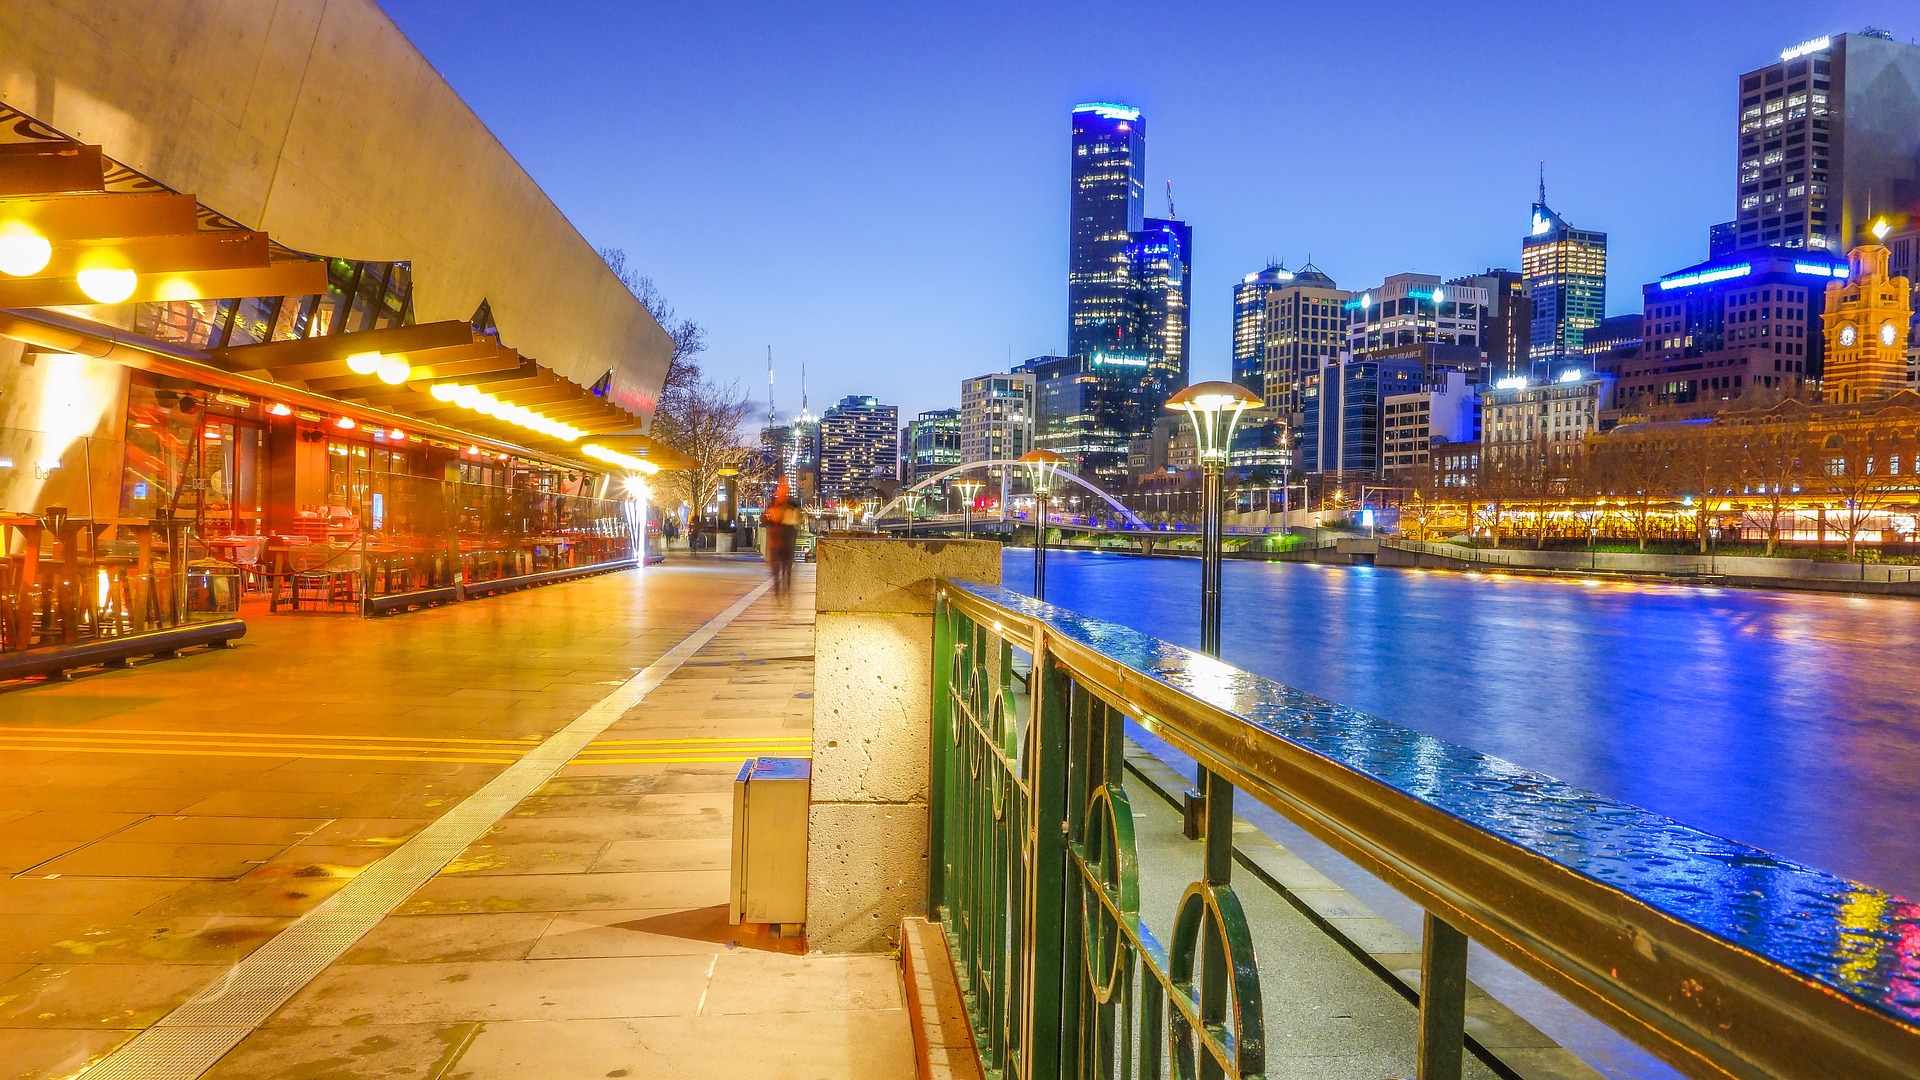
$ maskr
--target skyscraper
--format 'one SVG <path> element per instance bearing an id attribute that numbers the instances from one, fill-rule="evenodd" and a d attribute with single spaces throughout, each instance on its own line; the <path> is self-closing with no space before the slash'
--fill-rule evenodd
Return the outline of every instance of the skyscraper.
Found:
<path id="1" fill-rule="evenodd" d="M 1344 349 L 1348 318 L 1346 306 L 1354 295 L 1338 288 L 1336 282 L 1309 262 L 1296 271 L 1280 271 L 1288 276 L 1266 294 L 1259 392 L 1266 407 L 1278 419 L 1297 429 L 1303 417 L 1305 386 Z"/>
<path id="2" fill-rule="evenodd" d="M 1165 218 L 1143 217 L 1145 126 L 1139 110 L 1110 102 L 1078 105 L 1072 112 L 1068 354 L 1085 359 L 1088 374 L 1114 382 L 1095 395 L 1103 400 L 1127 398 L 1133 410 L 1122 419 L 1122 434 L 1146 434 L 1172 394 L 1187 383 L 1193 229 L 1170 214 Z"/>
<path id="3" fill-rule="evenodd" d="M 1266 326 L 1269 296 L 1294 279 L 1294 274 L 1279 263 L 1270 263 L 1264 270 L 1246 275 L 1234 288 L 1231 380 L 1254 394 L 1265 394 L 1265 366 Z"/>
<path id="4" fill-rule="evenodd" d="M 827 411 L 819 422 L 819 487 L 822 497 L 843 503 L 860 501 L 871 489 L 875 478 L 892 480 L 897 474 L 898 462 L 897 406 L 881 405 L 873 396 L 849 395 Z"/>
<path id="5" fill-rule="evenodd" d="M 1510 269 L 1490 268 L 1479 274 L 1450 279 L 1447 285 L 1476 287 L 1486 290 L 1488 301 L 1482 312 L 1479 343 L 1486 360 L 1489 381 L 1495 382 L 1514 377 L 1524 377 L 1529 373 L 1533 307 L 1521 275 Z"/>
<path id="6" fill-rule="evenodd" d="M 1605 316 L 1607 237 L 1604 232 L 1573 228 L 1546 204 L 1544 178 L 1532 208 L 1531 229 L 1522 244 L 1522 281 L 1533 307 L 1529 349 L 1530 364 L 1540 378 L 1555 378 L 1568 363 L 1577 364 L 1582 354 L 1583 332 L 1596 326 Z"/>
<path id="7" fill-rule="evenodd" d="M 1130 250 L 1143 224 L 1145 124 L 1138 109 L 1108 102 L 1077 105 L 1072 112 L 1072 138 L 1068 304 L 1068 353 L 1073 354 L 1131 351 L 1135 348 L 1133 274 Z"/>
<path id="8" fill-rule="evenodd" d="M 1779 61 L 1739 77 L 1737 244 L 1740 249 L 1764 246 L 1823 249 L 1837 254 L 1867 240 L 1866 231 L 1878 213 L 1909 210 L 1920 203 L 1920 46 L 1896 41 L 1882 30 L 1817 38 L 1782 51 Z"/>
<path id="9" fill-rule="evenodd" d="M 962 463 L 960 410 L 951 408 L 923 412 L 907 424 L 902 445 L 902 480 L 910 483 L 919 481 Z"/>

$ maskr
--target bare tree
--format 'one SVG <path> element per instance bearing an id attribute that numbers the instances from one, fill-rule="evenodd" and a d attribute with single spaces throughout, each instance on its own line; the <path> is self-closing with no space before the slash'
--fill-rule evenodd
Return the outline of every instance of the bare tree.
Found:
<path id="1" fill-rule="evenodd" d="M 702 372 L 696 358 L 706 350 L 706 329 L 691 318 L 680 316 L 651 279 L 630 265 L 624 248 L 600 247 L 598 252 L 616 277 L 650 313 L 671 338 L 673 349 L 660 403 L 664 408 L 669 398 L 701 379 Z"/>
<path id="2" fill-rule="evenodd" d="M 1901 479 L 1892 470 L 1891 459 L 1902 450 L 1899 434 L 1886 424 L 1844 427 L 1827 436 L 1818 452 L 1823 464 L 1823 485 L 1826 492 L 1842 502 L 1842 517 L 1846 530 L 1848 559 L 1857 557 L 1859 534 L 1869 517 L 1881 510 L 1893 495 Z"/>
<path id="3" fill-rule="evenodd" d="M 1650 529 L 1652 508 L 1655 502 L 1670 495 L 1673 481 L 1671 475 L 1672 450 L 1670 441 L 1652 425 L 1640 425 L 1634 430 L 1618 430 L 1606 440 L 1604 461 L 1599 464 L 1597 479 L 1625 511 L 1641 550 L 1645 550 Z"/>
<path id="4" fill-rule="evenodd" d="M 1721 423 L 1675 427 L 1672 440 L 1671 475 L 1680 495 L 1692 497 L 1696 502 L 1695 528 L 1698 551 L 1703 554 L 1708 550 L 1709 524 L 1712 520 L 1713 496 L 1733 487 L 1738 470 L 1732 453 L 1732 441 Z"/>
<path id="5" fill-rule="evenodd" d="M 1792 511 L 1788 507 L 1796 502 L 1802 487 L 1809 479 L 1808 464 L 1813 455 L 1804 423 L 1743 423 L 1743 430 L 1734 437 L 1733 455 L 1741 484 L 1751 504 L 1759 507 L 1757 515 L 1764 523 L 1767 535 L 1766 553 L 1770 556 L 1776 553 L 1782 523 Z"/>
<path id="6" fill-rule="evenodd" d="M 722 386 L 702 377 L 677 392 L 671 409 L 664 396 L 651 430 L 654 437 L 693 460 L 689 468 L 664 474 L 663 486 L 699 514 L 716 495 L 723 469 L 738 472 L 749 467 L 752 452 L 745 444 L 742 431 L 750 410 L 750 400 L 737 381 Z"/>

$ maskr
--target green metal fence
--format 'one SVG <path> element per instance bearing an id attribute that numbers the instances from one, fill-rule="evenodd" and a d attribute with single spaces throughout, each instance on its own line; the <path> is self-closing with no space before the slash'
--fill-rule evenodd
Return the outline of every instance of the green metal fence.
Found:
<path id="1" fill-rule="evenodd" d="M 1237 788 L 1282 813 L 1426 908 L 1416 1053 L 1421 1080 L 1461 1076 L 1469 936 L 1693 1077 L 1909 1077 L 1920 1075 L 1920 905 L 1717 837 L 1248 674 L 1218 661 L 997 588 L 942 581 L 936 610 L 931 779 L 931 907 L 947 933 L 984 1068 L 995 1078 L 1259 1078 L 1267 1070 L 1260 968 L 1231 878 L 1232 802 Z M 1158 941 L 1141 918 L 1139 866 L 1122 752 L 1129 719 L 1195 758 L 1207 789 L 1189 812 L 1190 831 L 1205 834 L 1203 870 L 1182 896 L 1167 942 Z"/>

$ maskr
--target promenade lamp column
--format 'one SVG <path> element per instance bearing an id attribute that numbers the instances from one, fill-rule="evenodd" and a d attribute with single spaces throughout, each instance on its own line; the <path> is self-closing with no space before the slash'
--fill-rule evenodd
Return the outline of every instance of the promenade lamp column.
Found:
<path id="1" fill-rule="evenodd" d="M 1035 518 L 1034 593 L 1036 599 L 1045 599 L 1045 571 L 1047 532 L 1047 507 L 1051 488 L 1059 468 L 1066 460 L 1052 451 L 1036 449 L 1021 456 L 1018 461 L 1029 473 L 1030 485 L 1035 497 Z"/>
<path id="2" fill-rule="evenodd" d="M 1262 399 L 1236 383 L 1212 381 L 1186 387 L 1168 400 L 1168 409 L 1185 412 L 1193 428 L 1202 476 L 1202 566 L 1201 651 L 1216 659 L 1220 653 L 1223 485 L 1233 433 L 1244 410 L 1261 405 Z M 1203 767 L 1197 776 L 1198 790 L 1188 794 L 1183 823 L 1187 837 L 1205 840 L 1204 877 L 1209 884 L 1226 884 L 1231 877 L 1233 785 Z"/>
<path id="3" fill-rule="evenodd" d="M 1168 400 L 1168 409 L 1186 413 L 1194 430 L 1202 478 L 1202 564 L 1201 651 L 1217 657 L 1220 651 L 1221 601 L 1222 520 L 1224 509 L 1224 474 L 1227 466 L 1233 433 L 1244 410 L 1261 405 L 1261 399 L 1243 387 L 1230 382 L 1214 381 L 1188 386 Z"/>
<path id="4" fill-rule="evenodd" d="M 961 479 L 953 482 L 950 487 L 961 496 L 963 513 L 963 539 L 971 539 L 971 520 L 973 503 L 985 486 L 983 481 L 975 479 Z"/>

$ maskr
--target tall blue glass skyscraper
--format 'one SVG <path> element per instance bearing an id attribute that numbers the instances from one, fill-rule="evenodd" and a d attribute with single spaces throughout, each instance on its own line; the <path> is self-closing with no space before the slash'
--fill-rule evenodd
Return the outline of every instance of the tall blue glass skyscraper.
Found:
<path id="1" fill-rule="evenodd" d="M 1138 109 L 1107 103 L 1077 105 L 1072 112 L 1072 138 L 1068 304 L 1069 308 L 1068 353 L 1134 352 L 1133 272 L 1130 250 L 1143 223 L 1145 124 Z"/>

